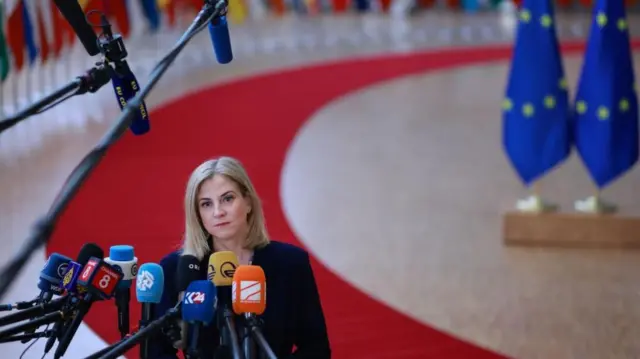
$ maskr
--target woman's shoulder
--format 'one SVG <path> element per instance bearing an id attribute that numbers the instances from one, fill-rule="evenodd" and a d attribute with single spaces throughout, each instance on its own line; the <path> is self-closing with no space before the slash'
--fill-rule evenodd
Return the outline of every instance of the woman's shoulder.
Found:
<path id="1" fill-rule="evenodd" d="M 300 265 L 300 264 L 304 264 L 309 261 L 309 256 L 307 251 L 300 247 L 289 243 L 271 240 L 267 245 L 259 250 L 262 252 L 263 256 L 275 261 Z"/>
<path id="2" fill-rule="evenodd" d="M 176 269 L 181 254 L 181 250 L 175 250 L 165 255 L 160 259 L 159 264 L 165 271 L 170 270 L 171 272 L 175 272 L 175 267 Z"/>

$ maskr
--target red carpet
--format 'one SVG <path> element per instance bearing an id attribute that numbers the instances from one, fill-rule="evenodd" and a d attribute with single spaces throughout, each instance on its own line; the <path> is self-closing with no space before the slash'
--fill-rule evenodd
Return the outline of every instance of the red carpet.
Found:
<path id="1" fill-rule="evenodd" d="M 274 239 L 286 241 L 300 245 L 288 226 L 280 206 L 279 189 L 281 168 L 290 143 L 305 120 L 330 101 L 362 87 L 401 76 L 491 61 L 508 60 L 511 50 L 507 47 L 493 47 L 455 50 L 347 61 L 264 75 L 204 90 L 166 105 L 151 114 L 152 130 L 148 135 L 138 138 L 128 135 L 112 148 L 63 216 L 48 251 L 74 256 L 86 241 L 96 242 L 107 251 L 110 245 L 133 244 L 141 262 L 156 262 L 180 243 L 183 226 L 182 199 L 187 178 L 194 167 L 207 158 L 222 155 L 233 155 L 244 162 L 264 202 L 268 228 Z M 502 357 L 419 323 L 370 298 L 346 283 L 319 263 L 313 262 L 327 318 L 334 355 L 338 359 L 499 358 Z M 95 305 L 85 321 L 108 343 L 118 340 L 115 305 L 110 302 Z M 138 319 L 141 310 L 133 298 L 131 319 Z M 580 49 L 576 44 L 566 47 L 572 51 Z M 137 349 L 130 352 L 129 358 L 137 357 Z M 211 71 L 224 71 L 224 67 L 219 66 Z"/>

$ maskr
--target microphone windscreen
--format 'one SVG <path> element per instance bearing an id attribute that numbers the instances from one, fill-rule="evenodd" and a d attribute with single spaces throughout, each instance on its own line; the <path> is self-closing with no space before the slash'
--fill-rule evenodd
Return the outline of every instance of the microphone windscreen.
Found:
<path id="1" fill-rule="evenodd" d="M 140 89 L 138 82 L 126 63 L 123 63 L 118 66 L 119 74 L 112 75 L 112 85 L 119 105 L 122 111 L 129 101 L 136 96 Z M 135 111 L 132 121 L 130 125 L 130 129 L 134 135 L 142 135 L 146 133 L 150 130 L 150 123 L 147 110 L 146 105 L 143 101 L 138 111 Z"/>
<path id="2" fill-rule="evenodd" d="M 208 26 L 211 39 L 213 44 L 215 56 L 218 63 L 223 64 L 229 63 L 233 60 L 233 56 L 230 37 L 227 20 L 226 16 L 220 16 L 220 17 L 211 21 Z"/>
<path id="3" fill-rule="evenodd" d="M 93 257 L 101 259 L 105 258 L 104 257 L 104 251 L 97 245 L 93 243 L 87 243 L 82 246 L 77 258 L 77 262 L 82 265 L 86 265 L 90 258 Z"/>
<path id="4" fill-rule="evenodd" d="M 71 26 L 89 55 L 92 56 L 99 54 L 100 50 L 98 46 L 97 37 L 91 25 L 87 21 L 86 17 L 78 1 L 76 0 L 53 0 L 59 11 Z"/>
<path id="5" fill-rule="evenodd" d="M 129 245 L 116 245 L 110 247 L 109 254 L 109 258 L 115 261 L 129 261 L 134 259 L 134 248 Z"/>
<path id="6" fill-rule="evenodd" d="M 253 265 L 242 265 L 237 268 L 233 277 L 232 292 L 232 302 L 233 310 L 236 314 L 251 313 L 259 315 L 265 311 L 266 307 L 266 279 L 264 271 L 261 267 Z"/>
<path id="7" fill-rule="evenodd" d="M 123 274 L 123 279 L 120 283 L 120 288 L 129 288 L 132 280 L 136 277 L 138 270 L 138 265 L 137 267 L 138 259 L 134 255 L 134 250 L 132 246 L 128 245 L 118 245 L 110 247 L 109 256 L 104 261 L 108 263 L 118 270 Z"/>
<path id="8" fill-rule="evenodd" d="M 177 278 L 176 283 L 178 292 L 184 292 L 191 282 L 201 279 L 200 269 L 200 262 L 195 256 L 189 255 L 181 255 L 178 261 L 177 268 Z"/>
<path id="9" fill-rule="evenodd" d="M 67 270 L 69 263 L 73 260 L 65 256 L 54 252 L 48 259 L 40 273 L 38 284 L 38 288 L 43 291 L 52 292 L 56 294 L 62 294 L 63 290 L 61 282 Z"/>
<path id="10" fill-rule="evenodd" d="M 71 261 L 68 266 L 64 278 L 63 276 L 62 285 L 64 289 L 71 293 L 77 293 L 78 291 L 77 284 L 77 280 L 82 269 L 82 265 L 75 261 Z"/>
<path id="11" fill-rule="evenodd" d="M 208 276 L 215 286 L 231 286 L 232 284 L 234 273 L 239 264 L 238 259 L 234 252 L 230 251 L 220 251 L 212 254 L 209 259 Z"/>
<path id="12" fill-rule="evenodd" d="M 160 303 L 163 294 L 164 284 L 164 273 L 162 267 L 155 263 L 145 263 L 140 267 L 136 281 L 136 297 L 139 303 Z"/>
<path id="13" fill-rule="evenodd" d="M 182 317 L 183 321 L 191 323 L 196 322 L 200 322 L 209 325 L 214 319 L 216 300 L 216 288 L 210 281 L 204 280 L 193 281 L 187 288 L 182 303 Z"/>

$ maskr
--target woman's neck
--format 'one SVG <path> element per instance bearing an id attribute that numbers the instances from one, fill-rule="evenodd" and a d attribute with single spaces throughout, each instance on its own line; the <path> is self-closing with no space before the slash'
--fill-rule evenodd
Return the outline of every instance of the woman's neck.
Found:
<path id="1" fill-rule="evenodd" d="M 246 264 L 246 262 L 250 260 L 251 255 L 253 251 L 249 249 L 244 248 L 243 241 L 231 240 L 221 241 L 214 239 L 213 242 L 214 252 L 223 251 L 229 251 L 234 252 L 238 259 L 241 264 Z"/>

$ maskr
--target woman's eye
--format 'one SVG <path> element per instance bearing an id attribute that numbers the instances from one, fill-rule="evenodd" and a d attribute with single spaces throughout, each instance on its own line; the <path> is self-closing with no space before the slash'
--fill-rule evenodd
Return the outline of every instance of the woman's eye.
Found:
<path id="1" fill-rule="evenodd" d="M 233 200 L 233 196 L 227 196 L 223 198 L 223 201 L 226 202 L 231 202 Z"/>
<path id="2" fill-rule="evenodd" d="M 208 202 L 203 202 L 201 205 L 201 207 L 206 207 L 210 206 L 210 203 Z"/>

